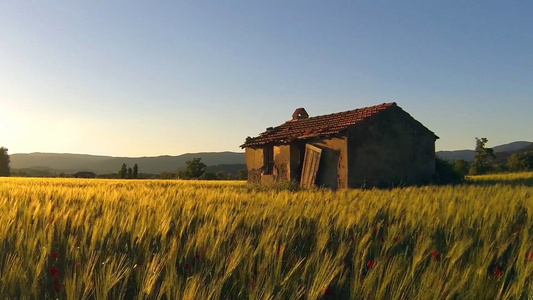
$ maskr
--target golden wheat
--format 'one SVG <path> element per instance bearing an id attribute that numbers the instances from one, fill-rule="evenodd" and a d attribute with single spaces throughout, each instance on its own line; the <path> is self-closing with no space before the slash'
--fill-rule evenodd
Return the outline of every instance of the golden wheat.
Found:
<path id="1" fill-rule="evenodd" d="M 389 190 L 360 190 L 334 191 L 317 189 L 300 191 L 252 186 L 240 182 L 150 181 L 0 178 L 0 294 L 2 298 L 33 299 L 352 299 L 523 299 L 532 295 L 533 255 L 533 172 L 508 175 L 480 176 L 469 178 L 470 184 L 438 187 L 434 186 L 400 188 Z"/>

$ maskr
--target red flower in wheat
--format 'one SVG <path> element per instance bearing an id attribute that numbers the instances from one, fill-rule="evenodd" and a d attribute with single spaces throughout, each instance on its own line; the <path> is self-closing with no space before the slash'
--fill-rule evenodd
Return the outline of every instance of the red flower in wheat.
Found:
<path id="1" fill-rule="evenodd" d="M 437 260 L 440 259 L 441 255 L 438 251 L 435 251 L 431 252 L 431 254 L 432 258 Z"/>
<path id="2" fill-rule="evenodd" d="M 60 276 L 60 272 L 58 268 L 57 267 L 53 267 L 49 269 L 49 273 L 53 276 L 55 277 L 59 277 Z"/>
<path id="3" fill-rule="evenodd" d="M 55 261 L 57 261 L 59 257 L 59 253 L 57 252 L 52 252 L 51 255 L 51 259 Z"/>
<path id="4" fill-rule="evenodd" d="M 366 265 L 367 269 L 371 269 L 372 268 L 374 264 L 374 260 L 369 260 L 371 261 L 368 261 Z"/>
<path id="5" fill-rule="evenodd" d="M 327 295 L 334 295 L 334 292 L 333 287 L 332 289 L 329 285 L 325 290 L 324 294 Z"/>

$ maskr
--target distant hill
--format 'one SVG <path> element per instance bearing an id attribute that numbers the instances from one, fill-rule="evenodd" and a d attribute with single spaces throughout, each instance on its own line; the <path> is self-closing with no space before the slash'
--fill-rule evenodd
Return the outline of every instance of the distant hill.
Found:
<path id="1" fill-rule="evenodd" d="M 245 164 L 245 154 L 236 152 L 207 152 L 203 153 L 189 153 L 177 156 L 137 157 L 139 158 L 123 157 L 99 156 L 91 155 L 77 154 L 38 153 L 20 154 L 10 154 L 11 169 L 47 169 L 52 170 L 57 173 L 62 172 L 69 174 L 75 173 L 81 171 L 89 171 L 99 174 L 114 173 L 118 172 L 122 164 L 125 163 L 132 168 L 134 164 L 138 164 L 139 172 L 145 173 L 158 174 L 162 172 L 176 172 L 177 169 L 184 169 L 186 166 L 186 162 L 194 158 L 199 157 L 207 166 L 228 165 L 240 164 L 237 167 L 242 169 L 242 164 Z"/>
<path id="2" fill-rule="evenodd" d="M 530 145 L 520 150 L 519 152 L 533 151 L 533 143 L 530 144 Z"/>
<path id="3" fill-rule="evenodd" d="M 525 148 L 532 145 L 533 144 L 532 142 L 522 141 L 516 141 L 518 142 L 513 142 L 511 143 L 498 146 L 492 147 L 495 153 L 504 152 L 516 152 Z"/>
<path id="4" fill-rule="evenodd" d="M 12 170 L 30 169 L 40 172 L 57 174 L 61 173 L 72 174 L 81 171 L 89 171 L 99 174 L 117 173 L 123 163 L 131 167 L 138 163 L 139 172 L 153 174 L 158 174 L 162 172 L 175 172 L 186 167 L 186 162 L 196 157 L 202 158 L 202 162 L 208 166 L 207 171 L 215 173 L 219 171 L 235 174 L 240 170 L 245 169 L 245 154 L 241 152 L 205 152 L 203 153 L 189 153 L 177 156 L 137 157 L 138 158 L 102 156 L 79 154 L 39 153 L 19 154 L 11 154 L 10 157 Z M 493 147 L 498 161 L 504 162 L 514 152 L 533 151 L 533 142 L 518 141 Z M 452 161 L 463 159 L 470 162 L 474 160 L 474 150 L 458 150 L 454 151 L 437 151 L 437 156 Z"/>
<path id="5" fill-rule="evenodd" d="M 499 160 L 504 160 L 513 153 L 525 151 L 529 150 L 533 150 L 533 143 L 525 141 L 519 141 L 492 147 L 494 152 Z M 454 161 L 460 159 L 462 159 L 470 162 L 474 161 L 475 150 L 456 150 L 454 151 L 437 151 L 436 154 L 440 157 L 449 161 Z"/>
<path id="6" fill-rule="evenodd" d="M 449 161 L 455 161 L 457 160 L 462 159 L 466 161 L 473 161 L 474 159 L 474 155 L 475 151 L 473 150 L 456 150 L 452 151 L 437 151 L 436 154 L 439 157 Z"/>

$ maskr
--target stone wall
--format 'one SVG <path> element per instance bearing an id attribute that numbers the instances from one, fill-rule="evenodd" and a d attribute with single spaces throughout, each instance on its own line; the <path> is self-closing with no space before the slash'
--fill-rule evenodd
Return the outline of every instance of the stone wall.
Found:
<path id="1" fill-rule="evenodd" d="M 348 130 L 349 174 L 349 186 L 355 188 L 364 187 L 391 187 L 400 185 L 423 184 L 429 182 L 435 173 L 435 135 L 414 119 L 400 108 L 395 107 L 363 121 Z"/>
<path id="2" fill-rule="evenodd" d="M 274 164 L 273 173 L 268 175 L 263 175 L 264 159 L 264 152 L 263 148 L 257 148 L 247 147 L 245 150 L 246 160 L 248 172 L 248 183 L 270 183 L 278 181 L 290 180 L 291 173 L 290 162 L 291 158 L 290 145 L 278 145 L 273 147 Z"/>
<path id="3" fill-rule="evenodd" d="M 277 145 L 273 147 L 274 161 L 274 169 L 272 175 L 263 175 L 263 167 L 264 161 L 263 148 L 253 148 L 249 147 L 245 149 L 249 183 L 260 183 L 285 181 L 289 181 L 293 180 L 299 182 L 303 165 L 303 160 L 306 142 L 312 145 L 322 149 L 322 154 L 319 169 L 317 175 L 317 185 L 335 189 L 348 187 L 348 174 L 347 143 L 345 137 L 333 137 L 331 138 L 319 138 L 306 141 L 301 141 L 286 145 Z"/>
<path id="4" fill-rule="evenodd" d="M 290 161 L 291 157 L 290 152 L 290 145 L 280 145 L 278 146 L 274 146 L 274 175 L 275 181 L 290 181 Z"/>
<path id="5" fill-rule="evenodd" d="M 259 148 L 255 148 L 247 147 L 245 151 L 246 162 L 248 171 L 248 183 L 260 183 L 261 181 L 262 168 L 264 163 L 263 156 L 263 149 Z"/>

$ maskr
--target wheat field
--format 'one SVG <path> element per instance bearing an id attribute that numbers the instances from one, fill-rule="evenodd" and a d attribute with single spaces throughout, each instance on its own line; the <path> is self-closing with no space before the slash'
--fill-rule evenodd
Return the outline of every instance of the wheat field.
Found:
<path id="1" fill-rule="evenodd" d="M 279 186 L 271 187 L 251 186 L 241 182 L 162 181 L 0 178 L 0 298 L 5 299 L 526 299 L 533 296 L 533 173 L 471 177 L 465 185 L 412 187 L 383 190 L 356 190 L 334 191 L 319 189 L 292 191 Z"/>

